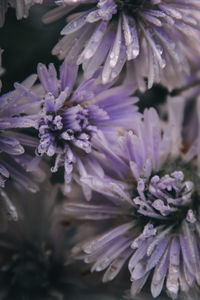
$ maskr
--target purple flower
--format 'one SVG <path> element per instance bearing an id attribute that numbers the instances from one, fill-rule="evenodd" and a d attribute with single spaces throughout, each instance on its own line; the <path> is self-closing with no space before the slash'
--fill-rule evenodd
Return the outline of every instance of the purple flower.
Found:
<path id="1" fill-rule="evenodd" d="M 55 162 L 51 172 L 56 172 L 59 167 L 64 167 L 64 171 L 66 190 L 72 178 L 74 165 L 78 170 L 80 174 L 83 167 L 82 164 L 86 164 L 88 160 L 92 160 L 94 149 L 98 148 L 98 145 L 102 135 L 114 140 L 117 134 L 117 130 L 123 130 L 120 128 L 130 128 L 130 124 L 133 119 L 137 119 L 140 115 L 137 111 L 137 107 L 133 105 L 137 102 L 137 98 L 130 97 L 133 89 L 132 85 L 127 82 L 120 86 L 112 87 L 113 83 L 102 85 L 100 81 L 101 70 L 98 70 L 90 79 L 81 81 L 78 86 L 73 90 L 76 81 L 78 68 L 74 63 L 70 63 L 65 61 L 62 65 L 60 71 L 60 79 L 57 79 L 57 74 L 54 65 L 50 64 L 48 69 L 42 64 L 38 64 L 38 75 L 44 91 L 38 95 L 35 94 L 31 91 L 25 95 L 40 105 L 41 109 L 38 114 L 31 117 L 36 121 L 39 134 L 39 143 L 37 150 L 39 155 L 45 154 L 49 157 L 55 157 Z M 23 85 L 17 88 L 23 89 Z M 96 138 L 93 143 L 94 136 Z"/>
<path id="2" fill-rule="evenodd" d="M 1 1 L 0 2 L 0 26 L 1 28 L 4 24 L 5 20 L 5 15 L 9 7 L 12 7 L 16 9 L 16 16 L 18 20 L 22 19 L 23 18 L 27 18 L 30 7 L 35 4 L 42 4 L 43 0 L 3 0 Z"/>
<path id="3" fill-rule="evenodd" d="M 16 90 L 0 96 L 0 198 L 9 217 L 16 219 L 16 212 L 14 211 L 14 207 L 7 194 L 7 181 L 13 181 L 14 184 L 20 185 L 32 192 L 37 192 L 38 188 L 37 181 L 43 180 L 44 176 L 43 171 L 38 167 L 39 159 L 35 158 L 33 150 L 37 145 L 37 140 L 27 134 L 20 132 L 19 130 L 25 129 L 35 125 L 36 122 L 22 115 L 29 110 L 27 110 L 27 103 L 24 102 L 23 93 Z M 24 86 L 30 87 L 35 75 L 23 82 Z M 33 109 L 33 105 L 29 102 L 28 105 L 29 109 Z"/>
<path id="4" fill-rule="evenodd" d="M 103 150 L 108 160 L 101 159 L 104 176 L 94 169 L 90 176 L 86 176 L 80 179 L 95 191 L 102 195 L 101 199 L 93 199 L 90 204 L 80 203 L 66 203 L 64 210 L 66 214 L 79 219 L 94 220 L 99 220 L 100 226 L 104 225 L 107 219 L 115 223 L 109 231 L 104 229 L 103 233 L 79 244 L 74 249 L 74 254 L 83 259 L 87 263 L 92 263 L 92 271 L 104 271 L 103 282 L 111 281 L 120 271 L 124 264 L 128 263 L 132 283 L 130 292 L 132 296 L 140 292 L 147 280 L 151 275 L 151 294 L 156 298 L 162 291 L 166 289 L 167 294 L 175 300 L 180 293 L 188 293 L 193 286 L 197 288 L 200 284 L 200 253 L 199 234 L 200 230 L 199 183 L 199 171 L 198 155 L 193 150 L 193 144 L 185 148 L 182 136 L 183 108 L 184 103 L 180 97 L 168 102 L 169 108 L 168 123 L 162 123 L 154 109 L 145 110 L 143 121 L 137 121 L 134 132 L 130 131 L 124 136 L 119 139 L 118 147 Z"/>
<path id="5" fill-rule="evenodd" d="M 74 11 L 69 17 L 68 23 L 61 33 L 64 36 L 54 48 L 52 52 L 60 57 L 58 58 L 76 59 L 78 64 L 82 64 L 86 77 L 90 77 L 101 64 L 103 63 L 102 82 L 106 83 L 114 79 L 121 71 L 125 63 L 129 61 L 127 67 L 132 70 L 132 78 L 136 82 L 139 89 L 144 90 L 145 86 L 144 78 L 148 78 L 148 88 L 152 87 L 153 83 L 161 83 L 170 89 L 172 89 L 182 84 L 184 77 L 190 73 L 190 62 L 196 60 L 199 54 L 198 46 L 199 40 L 199 12 L 200 5 L 198 1 L 192 1 L 185 3 L 185 0 L 179 0 L 175 2 L 172 0 L 141 0 L 137 1 L 103 0 L 84 0 L 72 1 L 58 0 L 54 2 L 61 6 L 47 14 L 44 18 L 44 22 L 49 22 L 59 17 Z"/>

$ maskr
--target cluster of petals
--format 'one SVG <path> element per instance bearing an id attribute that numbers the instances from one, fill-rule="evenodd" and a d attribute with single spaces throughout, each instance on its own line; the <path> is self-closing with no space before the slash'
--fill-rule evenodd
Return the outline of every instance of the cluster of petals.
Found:
<path id="1" fill-rule="evenodd" d="M 91 175 L 82 177 L 81 181 L 89 185 L 91 189 L 100 195 L 95 200 L 95 195 L 90 203 L 76 202 L 66 202 L 63 213 L 74 218 L 97 221 L 104 232 L 78 244 L 73 250 L 75 257 L 82 259 L 87 263 L 92 263 L 92 271 L 105 271 L 102 281 L 106 282 L 115 278 L 124 265 L 128 265 L 132 283 L 130 291 L 132 296 L 140 292 L 151 275 L 151 294 L 156 298 L 164 289 L 171 298 L 175 299 L 182 293 L 187 293 L 194 287 L 200 285 L 200 266 L 199 262 L 200 252 L 199 235 L 200 231 L 199 214 L 199 197 L 198 188 L 199 182 L 197 156 L 192 145 L 183 151 L 182 129 L 184 101 L 178 97 L 169 102 L 169 120 L 167 124 L 162 122 L 153 108 L 144 111 L 144 119 L 136 122 L 134 132 L 130 131 L 118 139 L 118 147 L 110 147 L 102 149 L 106 158 L 100 158 L 101 169 L 95 170 Z M 102 226 L 107 220 L 111 221 L 111 229 Z"/>
<path id="2" fill-rule="evenodd" d="M 181 0 L 175 1 L 171 0 L 131 1 L 109 0 L 59 0 L 53 1 L 61 7 L 49 12 L 44 18 L 47 23 L 55 20 L 63 15 L 70 14 L 68 23 L 61 33 L 64 36 L 53 49 L 53 54 L 59 55 L 59 58 L 75 59 L 78 64 L 82 64 L 86 77 L 90 77 L 99 66 L 103 64 L 102 82 L 106 83 L 116 78 L 127 61 L 127 68 L 131 68 L 132 72 L 132 77 L 140 90 L 145 90 L 145 85 L 144 78 L 148 78 L 148 88 L 152 87 L 153 83 L 161 83 L 170 89 L 182 85 L 186 76 L 190 74 L 192 70 L 191 61 L 193 64 L 198 61 L 199 53 L 198 45 L 200 20 L 198 11 L 200 7 L 199 1 L 193 0 L 189 1 Z"/>
<path id="3" fill-rule="evenodd" d="M 68 194 L 66 202 L 60 201 L 63 217 L 68 219 L 92 224 L 92 236 L 86 241 L 87 229 L 81 242 L 78 237 L 78 242 L 72 250 L 72 258 L 79 259 L 91 265 L 91 271 L 104 272 L 102 282 L 109 282 L 126 269 L 130 276 L 130 295 L 135 298 L 149 282 L 152 296 L 156 298 L 164 292 L 173 299 L 177 299 L 181 294 L 188 296 L 191 290 L 198 295 L 200 284 L 200 141 L 200 86 L 194 79 L 200 60 L 199 40 L 200 36 L 200 0 L 0 0 L 0 28 L 5 22 L 5 15 L 9 7 L 15 8 L 17 19 L 26 18 L 31 7 L 35 4 L 52 5 L 56 7 L 44 16 L 43 21 L 48 23 L 67 15 L 67 24 L 62 31 L 62 38 L 53 49 L 53 54 L 64 60 L 58 71 L 52 62 L 48 67 L 39 63 L 36 72 L 21 83 L 15 83 L 13 91 L 0 96 L 0 214 L 18 222 L 18 208 L 13 201 L 16 189 L 23 199 L 26 192 L 37 193 L 36 197 L 45 199 L 44 215 L 48 224 L 53 224 L 52 214 L 61 185 L 65 194 L 73 188 L 72 179 L 82 187 L 83 201 Z M 25 259 L 30 260 L 34 257 L 38 269 L 38 262 L 42 261 L 43 269 L 39 266 L 39 273 L 48 278 L 54 256 L 53 247 L 57 256 L 56 238 L 53 234 L 49 244 L 44 252 L 42 235 L 37 246 L 33 245 L 30 252 L 28 243 L 13 243 L 15 250 L 9 258 L 5 272 L 6 276 L 19 267 L 24 273 L 23 261 L 24 257 L 18 251 L 21 246 L 28 250 L 25 254 Z M 155 108 L 146 109 L 141 114 L 137 105 L 138 99 L 134 94 L 136 90 L 140 93 L 152 88 L 155 83 L 163 85 L 167 90 L 175 92 L 184 90 L 186 82 L 190 88 L 178 96 L 168 98 L 159 115 Z M 52 182 L 63 182 L 55 187 L 46 180 L 44 189 L 40 190 L 40 182 L 45 179 L 44 171 L 49 174 L 46 163 L 44 170 L 40 167 L 45 160 L 57 176 L 51 176 Z M 52 292 L 45 280 L 41 279 L 41 289 L 46 286 L 48 296 Z M 36 228 L 39 234 L 44 222 L 39 219 Z M 4 72 L 1 59 L 2 51 L 0 48 L 0 77 Z M 18 285 L 18 278 L 13 276 L 10 280 Z M 32 205 L 28 206 L 26 218 L 31 213 Z M 7 244 L 2 246 L 2 251 L 7 251 Z M 29 197 L 35 202 L 35 194 Z M 78 66 L 82 66 L 83 74 Z M 0 273 L 4 266 L 0 265 Z"/>
<path id="4" fill-rule="evenodd" d="M 64 179 L 66 193 L 70 188 L 69 184 L 73 176 L 75 165 L 80 174 L 83 168 L 82 164 L 92 165 L 94 153 L 101 143 L 101 135 L 106 139 L 114 140 L 120 130 L 128 129 L 132 120 L 140 118 L 140 113 L 137 112 L 138 108 L 134 104 L 139 100 L 135 97 L 131 97 L 133 89 L 132 85 L 125 79 L 124 84 L 114 86 L 115 82 L 111 82 L 105 85 L 101 83 L 100 77 L 102 70 L 97 70 L 93 76 L 86 80 L 82 78 L 78 86 L 74 89 L 76 83 L 78 68 L 76 64 L 65 60 L 60 69 L 60 78 L 58 79 L 56 70 L 53 64 L 50 64 L 48 69 L 42 64 L 38 64 L 38 75 L 41 85 L 40 92 L 34 91 L 34 88 L 28 89 L 20 83 L 16 87 L 16 91 L 23 91 L 27 101 L 38 107 L 36 111 L 27 113 L 27 117 L 32 118 L 33 124 L 29 127 L 34 127 L 37 131 L 39 139 L 37 150 L 37 154 L 43 156 L 44 154 L 54 159 L 54 166 L 51 168 L 52 172 L 57 172 L 59 167 L 64 167 Z"/>
<path id="5" fill-rule="evenodd" d="M 7 213 L 10 217 L 15 219 L 17 218 L 15 209 L 7 195 L 6 191 L 7 181 L 11 180 L 24 188 L 33 192 L 37 192 L 39 188 L 37 182 L 43 180 L 44 175 L 42 171 L 39 167 L 39 162 L 37 158 L 35 158 L 34 149 L 37 145 L 37 140 L 27 134 L 24 133 L 20 130 L 34 126 L 34 121 L 22 115 L 30 109 L 32 109 L 31 103 L 27 103 L 24 101 L 23 92 L 17 91 L 13 91 L 0 96 L 0 198 L 6 209 Z M 29 87 L 32 83 L 33 78 L 31 77 L 23 82 L 23 86 Z"/>

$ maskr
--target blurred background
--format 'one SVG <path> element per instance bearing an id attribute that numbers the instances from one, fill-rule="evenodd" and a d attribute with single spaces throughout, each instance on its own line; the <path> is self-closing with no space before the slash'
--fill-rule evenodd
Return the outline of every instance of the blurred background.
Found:
<path id="1" fill-rule="evenodd" d="M 4 51 L 2 58 L 3 62 L 3 66 L 6 70 L 2 79 L 3 87 L 2 92 L 6 92 L 13 89 L 13 83 L 22 81 L 31 74 L 36 72 L 36 68 L 39 61 L 48 65 L 52 61 L 57 67 L 59 63 L 57 58 L 51 55 L 51 50 L 58 39 L 60 30 L 64 27 L 65 22 L 64 18 L 53 24 L 48 25 L 44 25 L 41 20 L 43 15 L 51 8 L 49 7 L 43 7 L 39 5 L 35 5 L 30 9 L 29 18 L 17 21 L 15 14 L 15 10 L 11 8 L 8 11 L 6 15 L 6 20 L 4 25 L 0 30 L 0 46 Z"/>

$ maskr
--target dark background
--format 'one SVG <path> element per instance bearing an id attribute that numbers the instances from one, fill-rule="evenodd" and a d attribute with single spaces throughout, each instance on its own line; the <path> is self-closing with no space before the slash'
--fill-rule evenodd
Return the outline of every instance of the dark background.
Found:
<path id="1" fill-rule="evenodd" d="M 44 25 L 41 20 L 42 16 L 51 8 L 46 8 L 39 5 L 36 5 L 30 9 L 29 18 L 17 21 L 14 9 L 9 9 L 6 15 L 6 21 L 4 25 L 0 30 L 0 46 L 4 51 L 2 58 L 2 62 L 5 72 L 2 78 L 3 87 L 1 92 L 6 92 L 13 89 L 13 83 L 22 81 L 31 74 L 36 72 L 37 63 L 40 62 L 47 64 L 51 62 L 55 63 L 57 67 L 60 64 L 57 58 L 51 55 L 51 51 L 53 47 L 58 39 L 60 30 L 64 27 L 65 22 L 64 18 L 56 23 L 48 25 Z"/>

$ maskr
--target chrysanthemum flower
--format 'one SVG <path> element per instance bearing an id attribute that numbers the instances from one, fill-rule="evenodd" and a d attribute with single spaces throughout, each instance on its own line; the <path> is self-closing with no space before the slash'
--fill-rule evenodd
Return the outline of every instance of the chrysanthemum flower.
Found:
<path id="1" fill-rule="evenodd" d="M 129 66 L 132 71 L 132 75 L 141 90 L 145 89 L 144 78 L 148 78 L 148 88 L 152 87 L 153 83 L 161 83 L 170 89 L 178 86 L 182 84 L 184 76 L 190 73 L 190 65 L 189 61 L 194 59 L 199 50 L 199 24 L 200 20 L 199 15 L 200 3 L 195 0 L 186 3 L 184 0 L 172 1 L 174 0 L 139 0 L 135 1 L 129 0 L 122 1 L 118 0 L 58 0 L 54 3 L 61 5 L 61 8 L 56 9 L 45 16 L 44 21 L 48 22 L 57 18 L 65 13 L 74 12 L 69 18 L 68 23 L 61 33 L 64 37 L 56 46 L 53 50 L 53 54 L 57 55 L 61 58 L 76 59 L 78 64 L 82 64 L 86 77 L 91 76 L 100 65 L 103 64 L 102 81 L 106 83 L 114 79 L 120 73 L 126 61 L 130 61 Z"/>
<path id="2" fill-rule="evenodd" d="M 0 3 L 0 26 L 1 28 L 4 24 L 5 20 L 5 15 L 9 7 L 12 7 L 16 9 L 16 16 L 18 20 L 22 19 L 23 18 L 27 18 L 30 7 L 35 4 L 42 4 L 43 0 L 1 0 Z"/>
<path id="3" fill-rule="evenodd" d="M 193 145 L 185 145 L 182 137 L 183 105 L 182 99 L 178 97 L 172 101 L 169 107 L 169 119 L 167 124 L 161 123 L 155 110 L 151 109 L 144 112 L 144 121 L 139 121 L 133 132 L 129 132 L 119 140 L 118 147 L 113 151 L 109 148 L 104 151 L 109 160 L 102 164 L 105 173 L 103 177 L 98 170 L 89 176 L 82 178 L 83 182 L 102 195 L 102 200 L 93 199 L 92 204 L 78 203 L 66 203 L 65 213 L 79 219 L 96 220 L 104 224 L 106 219 L 113 222 L 112 228 L 104 233 L 78 245 L 74 248 L 74 252 L 79 258 L 83 258 L 86 263 L 93 263 L 91 271 L 104 271 L 103 282 L 111 281 L 120 271 L 124 264 L 128 263 L 132 283 L 130 292 L 132 296 L 140 292 L 149 278 L 151 282 L 151 294 L 156 298 L 164 289 L 171 298 L 176 299 L 181 292 L 188 293 L 191 288 L 200 286 L 200 245 L 199 241 L 200 227 L 200 220 L 199 159 L 199 153 L 193 152 Z"/>
<path id="4" fill-rule="evenodd" d="M 50 64 L 48 69 L 42 64 L 38 64 L 38 74 L 43 90 L 39 95 L 27 90 L 22 85 L 16 88 L 26 90 L 26 97 L 32 101 L 39 104 L 41 108 L 37 115 L 31 116 L 37 125 L 36 126 L 39 132 L 39 144 L 37 148 L 37 152 L 40 156 L 45 154 L 49 157 L 55 158 L 54 166 L 52 168 L 52 172 L 56 172 L 59 167 L 64 167 L 64 172 L 66 187 L 67 190 L 71 181 L 73 173 L 73 166 L 75 165 L 80 173 L 82 169 L 82 164 L 85 159 L 91 160 L 93 165 L 92 157 L 93 153 L 92 149 L 97 147 L 98 142 L 93 143 L 93 137 L 103 133 L 107 137 L 114 139 L 116 135 L 116 129 L 125 128 L 130 128 L 130 124 L 133 119 L 137 119 L 140 115 L 137 111 L 137 107 L 133 105 L 137 102 L 137 98 L 130 96 L 133 89 L 132 85 L 127 84 L 111 88 L 113 83 L 102 85 L 99 78 L 102 70 L 98 70 L 89 80 L 84 80 L 73 90 L 76 81 L 78 68 L 75 64 L 65 61 L 62 65 L 60 71 L 60 79 L 57 78 L 57 74 L 54 65 Z"/>
<path id="5" fill-rule="evenodd" d="M 8 179 L 22 186 L 26 189 L 36 193 L 38 189 L 37 181 L 44 179 L 44 175 L 42 171 L 38 166 L 39 160 L 35 158 L 33 150 L 37 145 L 37 140 L 29 135 L 18 131 L 29 127 L 34 126 L 35 122 L 23 115 L 27 109 L 33 109 L 33 105 L 30 103 L 24 103 L 23 98 L 23 93 L 18 91 L 13 91 L 0 96 L 0 198 L 9 217 L 16 219 L 16 213 L 12 204 L 5 191 L 6 183 Z M 24 86 L 29 87 L 31 86 L 34 75 L 23 82 Z"/>

